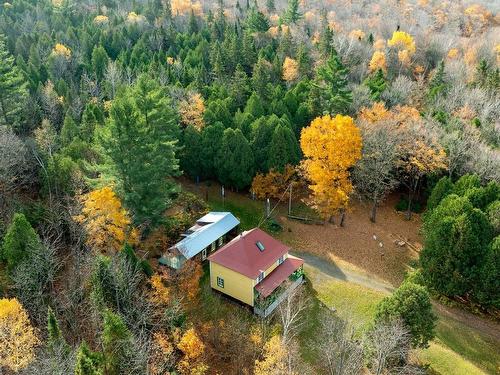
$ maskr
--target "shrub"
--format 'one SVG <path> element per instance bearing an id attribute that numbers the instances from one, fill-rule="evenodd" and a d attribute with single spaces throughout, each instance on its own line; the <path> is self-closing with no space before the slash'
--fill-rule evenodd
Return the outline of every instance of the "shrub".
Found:
<path id="1" fill-rule="evenodd" d="M 428 346 L 428 342 L 433 339 L 436 317 L 433 313 L 429 293 L 425 287 L 406 280 L 392 295 L 383 299 L 377 307 L 375 322 L 377 323 L 395 321 L 393 320 L 401 319 L 412 335 L 412 345 L 415 347 L 420 347 L 424 348 Z"/>

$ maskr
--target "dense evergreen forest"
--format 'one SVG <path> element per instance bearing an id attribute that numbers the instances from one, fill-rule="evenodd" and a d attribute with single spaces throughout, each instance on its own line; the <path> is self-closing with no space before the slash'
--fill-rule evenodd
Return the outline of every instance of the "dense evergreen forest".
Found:
<path id="1" fill-rule="evenodd" d="M 291 182 L 320 219 L 343 221 L 353 198 L 369 202 L 371 221 L 377 221 L 377 209 L 391 192 L 402 193 L 398 207 L 410 217 L 427 205 L 423 218 L 424 247 L 418 268 L 380 308 L 377 321 L 412 313 L 401 301 L 417 295 L 422 313 L 406 323 L 411 340 L 400 325 L 393 327 L 409 347 L 427 346 L 433 330 L 429 293 L 445 296 L 495 316 L 500 308 L 500 127 L 500 15 L 497 3 L 472 4 L 466 1 L 370 1 L 226 0 L 193 2 L 188 0 L 10 0 L 0 5 L 0 240 L 0 369 L 29 374 L 186 374 L 223 373 L 290 374 L 320 371 L 314 365 L 301 363 L 300 354 L 284 354 L 271 329 L 252 322 L 227 322 L 228 328 L 197 326 L 195 311 L 200 310 L 200 265 L 190 265 L 174 279 L 156 268 L 156 259 L 198 215 L 208 210 L 207 203 L 181 188 L 180 177 L 199 183 L 216 182 L 236 192 L 251 192 L 258 198 L 280 199 Z M 351 374 L 365 367 L 380 374 L 353 349 L 350 353 L 361 361 Z M 4 345 L 15 336 L 21 341 L 14 350 Z"/>

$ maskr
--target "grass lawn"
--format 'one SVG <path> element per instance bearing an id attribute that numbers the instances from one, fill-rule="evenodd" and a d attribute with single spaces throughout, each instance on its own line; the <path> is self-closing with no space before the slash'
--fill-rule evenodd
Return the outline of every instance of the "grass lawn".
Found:
<path id="1" fill-rule="evenodd" d="M 437 344 L 443 344 L 448 348 L 461 355 L 465 358 L 476 364 L 480 367 L 485 369 L 492 374 L 498 373 L 500 369 L 500 355 L 498 351 L 498 344 L 491 338 L 481 334 L 478 331 L 464 325 L 450 317 L 440 316 L 436 328 L 436 340 Z"/>
<path id="2" fill-rule="evenodd" d="M 481 374 L 495 374 L 499 361 L 496 344 L 488 338 L 448 317 L 439 316 L 436 332 L 436 338 L 427 349 L 419 351 L 418 356 L 422 363 L 429 363 L 431 368 L 437 373 L 442 375 Z M 369 328 L 374 316 L 377 304 L 386 294 L 381 292 L 377 292 L 359 285 L 329 278 L 313 267 L 306 265 L 305 269 L 307 277 L 312 282 L 311 289 L 316 298 L 328 307 L 336 309 L 339 316 L 352 322 L 358 329 L 360 333 Z"/>
<path id="3" fill-rule="evenodd" d="M 335 309 L 338 315 L 342 318 L 352 322 L 357 327 L 359 327 L 360 333 L 369 327 L 374 317 L 376 306 L 387 294 L 371 290 L 359 285 L 342 281 L 332 278 L 327 279 L 316 269 L 306 264 L 305 271 L 308 278 L 312 281 L 314 290 L 316 291 L 318 300 L 328 307 Z"/>
<path id="4" fill-rule="evenodd" d="M 429 348 L 419 352 L 418 356 L 421 362 L 430 364 L 430 368 L 436 373 L 444 375 L 450 374 L 457 375 L 482 375 L 486 373 L 470 362 L 466 360 L 451 349 L 436 342 L 432 342 Z"/>

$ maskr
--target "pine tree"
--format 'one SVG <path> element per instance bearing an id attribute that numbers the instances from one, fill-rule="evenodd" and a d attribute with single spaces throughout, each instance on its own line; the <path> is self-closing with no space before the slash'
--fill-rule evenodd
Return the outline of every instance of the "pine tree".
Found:
<path id="1" fill-rule="evenodd" d="M 252 151 L 248 142 L 239 128 L 235 130 L 229 128 L 224 131 L 220 148 L 217 154 L 216 165 L 218 179 L 222 184 L 239 189 L 249 186 L 252 180 L 254 171 L 254 160 Z"/>
<path id="2" fill-rule="evenodd" d="M 367 87 L 369 88 L 371 95 L 370 95 L 372 100 L 377 102 L 381 100 L 381 95 L 385 90 L 387 86 L 387 83 L 383 73 L 382 69 L 378 69 L 376 73 L 371 76 L 366 78 L 364 82 Z"/>
<path id="3" fill-rule="evenodd" d="M 0 259 L 5 261 L 9 270 L 13 270 L 28 254 L 29 250 L 37 246 L 42 246 L 39 237 L 26 218 L 23 213 L 15 213 L 12 222 L 8 228 L 3 240 L 3 244 Z"/>
<path id="4" fill-rule="evenodd" d="M 302 43 L 298 48 L 297 53 L 297 59 L 296 59 L 298 66 L 299 77 L 302 78 L 309 77 L 310 75 L 312 63 L 309 53 L 309 51 L 306 45 Z"/>
<path id="5" fill-rule="evenodd" d="M 177 117 L 173 110 L 170 102 L 161 88 L 155 81 L 144 75 L 139 77 L 136 84 L 114 100 L 107 132 L 101 137 L 103 145 L 112 164 L 112 175 L 117 180 L 119 189 L 123 194 L 125 205 L 132 213 L 134 222 L 138 225 L 149 221 L 154 225 L 159 221 L 163 212 L 170 202 L 175 186 L 170 178 L 178 174 L 178 161 L 175 154 L 177 148 L 175 140 L 178 136 Z"/>
<path id="6" fill-rule="evenodd" d="M 7 49 L 4 36 L 0 34 L 0 125 L 7 125 L 19 129 L 21 125 L 22 117 L 22 112 L 25 105 L 28 93 L 27 90 L 27 84 L 19 68 L 15 65 L 14 58 Z"/>
<path id="7" fill-rule="evenodd" d="M 324 112 L 334 115 L 339 114 L 345 114 L 349 111 L 349 107 L 352 102 L 352 93 L 348 87 L 348 70 L 342 63 L 335 49 L 332 48 L 332 52 L 328 60 L 323 65 L 318 68 L 315 85 L 319 90 L 322 101 L 322 105 Z"/>
<path id="8" fill-rule="evenodd" d="M 288 7 L 284 15 L 283 16 L 283 20 L 286 24 L 290 24 L 295 23 L 301 19 L 302 15 L 299 10 L 299 0 L 288 0 Z"/>

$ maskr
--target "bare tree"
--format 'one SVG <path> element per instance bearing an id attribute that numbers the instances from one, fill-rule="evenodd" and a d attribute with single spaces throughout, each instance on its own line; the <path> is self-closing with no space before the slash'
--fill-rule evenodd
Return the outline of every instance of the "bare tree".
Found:
<path id="1" fill-rule="evenodd" d="M 110 61 L 106 70 L 105 75 L 105 82 L 109 87 L 110 95 L 111 99 L 114 99 L 118 86 L 122 83 L 123 79 L 123 75 L 121 69 L 118 64 L 114 61 Z"/>
<path id="2" fill-rule="evenodd" d="M 372 372 L 376 375 L 388 373 L 395 374 L 424 374 L 423 370 L 409 362 L 409 358 L 411 349 L 411 334 L 400 320 L 395 320 L 388 323 L 378 324 L 368 335 L 367 340 L 367 344 Z"/>
<path id="3" fill-rule="evenodd" d="M 397 147 L 398 146 L 396 137 L 390 126 L 386 126 L 382 125 L 375 127 L 367 125 L 361 127 L 363 139 L 363 154 L 362 158 L 355 167 L 353 171 L 353 176 L 356 193 L 365 199 L 371 202 L 372 206 L 370 217 L 371 222 L 376 222 L 376 211 L 377 207 L 390 191 L 397 186 L 397 182 L 395 171 L 398 156 Z"/>
<path id="4" fill-rule="evenodd" d="M 28 182 L 29 178 L 27 164 L 27 150 L 24 144 L 20 138 L 14 134 L 12 130 L 2 125 L 0 128 L 0 200 L 4 198 L 8 194 L 21 187 Z M 0 208 L 2 207 L 0 202 Z"/>
<path id="5" fill-rule="evenodd" d="M 354 328 L 344 320 L 325 312 L 322 317 L 321 333 L 313 345 L 319 350 L 322 359 L 323 357 L 322 367 L 327 374 L 336 375 L 356 375 L 360 373 L 363 367 L 364 353 L 363 346 L 355 339 Z"/>
<path id="6" fill-rule="evenodd" d="M 304 323 L 303 314 L 302 314 L 309 304 L 309 301 L 303 290 L 303 288 L 297 287 L 289 293 L 285 300 L 284 300 L 278 305 L 279 316 L 282 326 L 282 340 L 285 345 L 293 340 Z"/>

